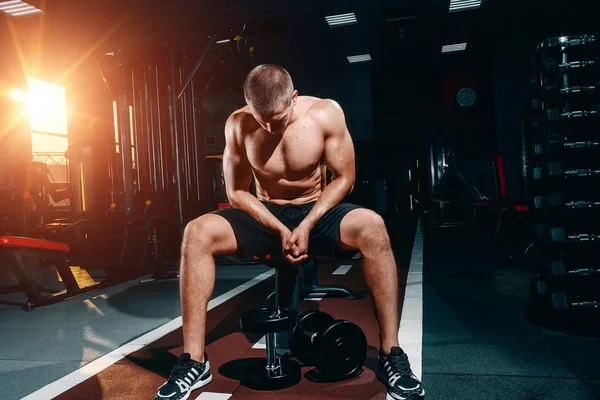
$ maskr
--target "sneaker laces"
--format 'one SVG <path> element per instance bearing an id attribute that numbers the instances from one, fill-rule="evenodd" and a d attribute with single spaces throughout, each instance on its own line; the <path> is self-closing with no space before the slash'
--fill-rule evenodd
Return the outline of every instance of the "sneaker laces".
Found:
<path id="1" fill-rule="evenodd" d="M 181 361 L 177 362 L 168 380 L 169 383 L 174 383 L 177 381 L 183 381 L 184 384 L 188 384 L 184 381 L 184 378 L 188 376 L 187 375 L 189 371 L 189 367 L 190 363 L 189 361 Z"/>
<path id="2" fill-rule="evenodd" d="M 408 357 L 404 352 L 403 354 L 393 355 L 388 355 L 388 360 L 394 372 L 403 376 L 412 376 L 413 373 L 410 367 L 410 363 L 409 362 Z"/>

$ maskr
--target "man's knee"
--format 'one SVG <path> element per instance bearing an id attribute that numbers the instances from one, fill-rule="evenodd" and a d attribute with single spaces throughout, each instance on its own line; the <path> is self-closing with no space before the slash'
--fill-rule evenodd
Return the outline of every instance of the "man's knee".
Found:
<path id="1" fill-rule="evenodd" d="M 368 209 L 357 209 L 348 214 L 349 218 L 349 224 L 350 235 L 354 237 L 358 245 L 362 247 L 367 246 L 372 246 L 376 245 L 385 247 L 389 246 L 389 238 L 384 220 L 380 215 L 373 211 Z"/>
<path id="2" fill-rule="evenodd" d="M 183 251 L 187 251 L 193 249 L 197 249 L 211 253 L 217 253 L 219 241 L 223 239 L 224 235 L 220 226 L 216 224 L 214 218 L 220 218 L 220 217 L 208 214 L 206 214 L 188 223 L 185 228 L 183 237 L 182 246 Z"/>

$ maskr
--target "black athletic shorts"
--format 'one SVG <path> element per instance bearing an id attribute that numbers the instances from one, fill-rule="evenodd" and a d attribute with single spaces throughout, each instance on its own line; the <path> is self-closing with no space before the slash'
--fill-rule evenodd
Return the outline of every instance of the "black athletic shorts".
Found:
<path id="1" fill-rule="evenodd" d="M 238 256 L 244 259 L 256 256 L 263 257 L 268 254 L 279 256 L 282 252 L 280 236 L 241 210 L 233 208 L 228 208 L 212 212 L 223 217 L 231 224 L 237 240 L 239 248 Z M 358 251 L 349 251 L 342 249 L 339 245 L 339 230 L 343 217 L 351 211 L 362 207 L 348 203 L 342 203 L 333 207 L 320 218 L 309 234 L 309 257 L 318 255 L 338 258 L 342 260 L 348 259 L 355 255 Z M 315 202 L 302 205 L 285 205 L 281 206 L 263 202 L 267 209 L 288 228 L 292 231 L 301 223 L 311 210 Z"/>

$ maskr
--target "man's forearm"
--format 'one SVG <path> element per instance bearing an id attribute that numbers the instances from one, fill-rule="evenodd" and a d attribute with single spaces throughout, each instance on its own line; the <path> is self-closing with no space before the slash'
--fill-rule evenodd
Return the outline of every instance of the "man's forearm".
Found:
<path id="1" fill-rule="evenodd" d="M 332 208 L 342 202 L 342 201 L 348 194 L 351 190 L 353 185 L 352 181 L 343 177 L 338 177 L 333 180 L 326 186 L 316 204 L 305 218 L 302 223 L 304 225 L 311 229 L 324 214 Z"/>
<path id="2" fill-rule="evenodd" d="M 230 204 L 234 207 L 246 212 L 253 218 L 268 228 L 275 232 L 280 232 L 285 227 L 265 206 L 265 205 L 249 192 L 240 190 L 235 192 L 234 196 L 229 196 Z"/>

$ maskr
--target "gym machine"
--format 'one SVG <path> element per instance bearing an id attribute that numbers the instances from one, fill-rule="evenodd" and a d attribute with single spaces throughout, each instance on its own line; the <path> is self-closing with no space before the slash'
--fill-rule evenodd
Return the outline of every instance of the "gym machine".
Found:
<path id="1" fill-rule="evenodd" d="M 539 45 L 532 62 L 534 69 L 532 75 L 533 100 L 529 118 L 524 124 L 523 158 L 528 200 L 533 217 L 531 232 L 536 250 L 530 264 L 538 276 L 530 284 L 531 305 L 528 311 L 530 320 L 562 330 L 567 326 L 587 326 L 600 320 L 600 293 L 597 289 L 600 283 L 599 255 L 600 233 L 600 196 L 597 188 L 600 181 L 600 144 L 596 133 L 600 127 L 600 63 L 599 38 L 594 35 L 571 35 L 547 39 Z"/>

